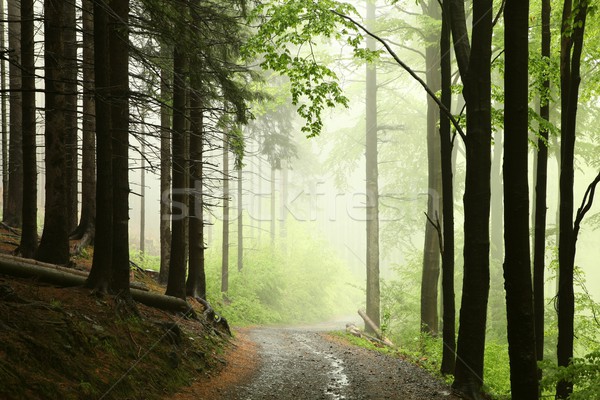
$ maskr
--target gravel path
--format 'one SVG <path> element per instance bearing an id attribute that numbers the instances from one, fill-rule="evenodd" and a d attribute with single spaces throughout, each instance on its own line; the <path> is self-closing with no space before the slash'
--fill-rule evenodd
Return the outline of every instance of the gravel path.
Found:
<path id="1" fill-rule="evenodd" d="M 196 399 L 258 400 L 265 399 L 290 400 L 324 400 L 397 399 L 401 400 L 458 399 L 445 384 L 413 364 L 375 352 L 348 345 L 338 338 L 314 330 L 281 328 L 257 328 L 238 334 L 239 346 L 227 356 L 227 367 L 218 375 L 207 381 L 203 379 L 190 388 L 189 397 L 182 395 L 176 396 L 171 400 Z"/>

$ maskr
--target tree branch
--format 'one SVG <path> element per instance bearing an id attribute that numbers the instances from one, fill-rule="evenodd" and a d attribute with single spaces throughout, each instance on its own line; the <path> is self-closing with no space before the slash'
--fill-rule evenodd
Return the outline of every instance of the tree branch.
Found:
<path id="1" fill-rule="evenodd" d="M 460 125 L 453 115 L 435 94 L 419 76 L 406 64 L 405 64 L 391 48 L 387 42 L 380 37 L 366 29 L 363 25 L 346 15 L 340 13 L 334 10 L 329 10 L 334 14 L 352 23 L 384 46 L 389 55 L 391 55 L 393 59 L 421 85 L 427 93 L 436 103 L 441 111 L 449 118 L 453 125 L 464 141 L 466 141 L 466 136 Z"/>
<path id="2" fill-rule="evenodd" d="M 600 183 L 600 171 L 595 179 L 591 182 L 586 191 L 582 201 L 581 205 L 577 211 L 573 230 L 574 240 L 577 240 L 577 236 L 579 231 L 581 222 L 586 214 L 590 209 L 593 204 L 596 186 Z"/>

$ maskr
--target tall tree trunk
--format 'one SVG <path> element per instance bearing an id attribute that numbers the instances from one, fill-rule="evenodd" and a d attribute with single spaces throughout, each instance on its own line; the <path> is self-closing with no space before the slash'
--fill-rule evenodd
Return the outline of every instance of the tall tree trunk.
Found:
<path id="1" fill-rule="evenodd" d="M 285 239 L 287 235 L 286 221 L 287 223 L 288 205 L 287 203 L 288 199 L 288 189 L 289 173 L 289 169 L 288 165 L 289 161 L 283 161 L 282 164 L 281 174 L 280 191 L 280 236 Z"/>
<path id="2" fill-rule="evenodd" d="M 169 271 L 166 294 L 185 299 L 185 281 L 186 277 L 185 252 L 186 244 L 185 220 L 188 216 L 188 211 L 185 206 L 185 172 L 184 168 L 185 160 L 185 117 L 187 61 L 186 56 L 177 46 L 174 51 L 174 76 L 173 107 L 172 154 L 172 199 L 171 224 L 172 230 Z"/>
<path id="3" fill-rule="evenodd" d="M 421 288 L 421 331 L 436 335 L 438 331 L 438 287 L 440 267 L 440 250 L 439 237 L 436 228 L 426 219 Z M 428 195 L 427 216 L 434 221 L 441 221 L 443 216 L 441 207 L 442 197 L 440 157 L 440 138 L 437 127 L 440 113 L 438 105 L 431 97 L 427 95 L 427 128 L 428 182 Z M 439 49 L 435 42 L 439 36 L 437 32 L 433 32 L 427 37 L 426 60 L 426 85 L 434 92 L 441 90 Z M 426 3 L 422 3 L 423 12 L 432 19 L 439 20 L 440 16 L 438 1 L 430 0 Z"/>
<path id="4" fill-rule="evenodd" d="M 171 112 L 170 108 L 167 104 L 171 96 L 169 89 L 169 85 L 172 79 L 168 66 L 163 66 L 161 70 L 161 83 L 160 87 L 161 93 L 160 122 L 161 120 L 160 137 L 161 158 L 160 165 L 160 184 L 161 192 L 160 215 L 160 266 L 159 281 L 162 285 L 167 283 L 169 272 L 169 268 L 171 237 L 170 217 L 171 207 L 170 191 L 171 187 L 171 148 L 170 144 L 171 120 Z M 161 48 L 162 59 L 167 60 L 170 58 L 168 48 L 163 44 Z"/>
<path id="5" fill-rule="evenodd" d="M 65 56 L 63 73 L 64 77 L 65 105 L 64 114 L 65 123 L 64 128 L 66 136 L 66 183 L 67 209 L 67 225 L 69 233 L 77 227 L 78 207 L 78 134 L 77 109 L 77 88 L 78 70 L 76 26 L 76 5 L 74 1 L 64 1 L 62 6 L 64 11 L 63 19 L 64 23 L 63 36 L 64 54 Z"/>
<path id="6" fill-rule="evenodd" d="M 534 256 L 533 270 L 535 331 L 536 335 L 536 354 L 538 362 L 543 360 L 544 346 L 544 309 L 545 303 L 544 298 L 546 231 L 546 214 L 548 147 L 548 130 L 543 126 L 539 133 L 535 182 L 535 201 Z M 542 0 L 542 32 L 541 55 L 545 60 L 549 60 L 550 56 L 551 35 L 550 30 L 550 15 L 551 9 L 550 0 Z M 549 101 L 550 80 L 546 78 L 543 83 L 544 92 L 541 96 L 540 103 L 540 117 L 547 122 L 550 118 Z"/>
<path id="7" fill-rule="evenodd" d="M 189 272 L 186 284 L 186 296 L 199 297 L 206 300 L 206 288 L 204 244 L 203 197 L 203 112 L 199 89 L 201 85 L 192 77 L 192 87 L 190 103 L 191 134 L 190 141 L 190 177 L 192 181 L 189 187 L 193 186 L 193 194 L 190 198 L 189 241 Z"/>
<path id="8" fill-rule="evenodd" d="M 8 45 L 13 51 L 9 53 L 9 127 L 10 133 L 9 146 L 8 185 L 5 189 L 9 195 L 3 207 L 3 221 L 10 226 L 18 227 L 22 226 L 23 186 L 24 174 L 22 137 L 23 121 L 22 117 L 23 99 L 22 87 L 21 36 L 21 8 L 19 0 L 8 0 L 7 5 L 8 27 Z"/>
<path id="9" fill-rule="evenodd" d="M 83 77 L 82 116 L 82 172 L 81 215 L 79 225 L 71 235 L 71 239 L 80 239 L 76 252 L 77 254 L 85 246 L 94 242 L 96 211 L 96 146 L 95 142 L 96 138 L 95 102 L 94 93 L 94 45 L 93 0 L 82 0 L 83 53 L 82 72 Z"/>
<path id="10" fill-rule="evenodd" d="M 579 87 L 580 81 L 580 66 L 585 25 L 588 7 L 588 0 L 576 0 L 574 5 L 570 0 L 565 0 L 562 19 L 560 64 L 561 86 L 561 167 L 560 171 L 559 246 L 558 316 L 558 334 L 557 355 L 559 367 L 569 365 L 573 356 L 574 325 L 574 290 L 573 286 L 574 272 L 574 262 L 576 246 L 576 237 L 574 230 L 573 212 L 574 208 L 573 197 L 574 175 L 574 151 L 576 136 L 576 123 Z M 572 392 L 574 383 L 564 380 L 557 383 L 557 398 L 566 399 Z"/>
<path id="11" fill-rule="evenodd" d="M 455 52 L 464 86 L 463 93 L 467 107 L 466 172 L 464 203 L 464 267 L 463 288 L 457 349 L 457 361 L 453 386 L 456 390 L 474 398 L 480 398 L 483 381 L 483 372 L 487 308 L 489 293 L 489 228 L 490 206 L 491 86 L 490 67 L 491 59 L 492 15 L 492 0 L 482 0 L 473 3 L 472 49 L 469 45 L 465 22 L 464 1 L 452 0 L 451 4 L 452 28 Z"/>
<path id="12" fill-rule="evenodd" d="M 237 171 L 237 199 L 238 203 L 237 206 L 238 211 L 237 242 L 237 266 L 239 272 L 243 269 L 243 208 L 243 196 L 242 188 L 243 182 L 242 169 L 241 164 Z"/>
<path id="13" fill-rule="evenodd" d="M 365 153 L 366 175 L 366 294 L 366 313 L 378 328 L 380 324 L 380 294 L 379 271 L 379 196 L 378 185 L 377 112 L 377 84 L 376 69 L 373 64 L 367 64 L 366 71 L 366 148 Z M 374 2 L 367 0 L 367 16 L 366 21 L 367 29 L 371 29 L 376 17 L 376 8 Z M 367 49 L 376 50 L 375 40 L 368 35 L 367 40 Z M 366 324 L 365 329 L 371 331 L 370 327 Z"/>
<path id="14" fill-rule="evenodd" d="M 37 176 L 36 153 L 36 112 L 35 89 L 34 32 L 34 9 L 32 0 L 21 0 L 21 33 L 22 91 L 22 151 L 23 163 L 22 168 L 23 172 L 22 197 L 19 201 L 22 205 L 22 231 L 19 252 L 24 258 L 32 258 L 37 248 Z"/>
<path id="15" fill-rule="evenodd" d="M 443 302 L 443 342 L 442 361 L 440 370 L 442 374 L 450 374 L 454 372 L 456 355 L 455 322 L 454 266 L 455 247 L 454 232 L 454 206 L 453 183 L 452 142 L 450 121 L 445 114 L 440 113 L 440 136 L 443 212 L 442 288 Z M 447 1 L 442 3 L 442 22 L 440 46 L 441 92 L 441 101 L 450 111 L 452 98 L 451 87 L 451 58 L 449 2 Z"/>
<path id="16" fill-rule="evenodd" d="M 145 157 L 145 139 L 142 139 L 141 148 L 141 159 L 140 182 L 141 186 L 140 207 L 140 217 L 139 250 L 143 258 L 145 251 L 145 213 L 146 211 L 145 206 L 146 182 L 145 176 L 146 172 Z M 142 122 L 145 123 L 145 121 Z"/>
<path id="17" fill-rule="evenodd" d="M 221 277 L 221 292 L 225 293 L 228 291 L 229 283 L 229 216 L 230 212 L 229 199 L 229 148 L 227 135 L 224 131 L 223 136 L 223 219 L 222 242 L 222 254 Z"/>
<path id="18" fill-rule="evenodd" d="M 129 287 L 130 279 L 129 252 L 129 181 L 128 177 L 129 125 L 129 38 L 128 30 L 129 0 L 111 0 L 111 6 L 112 12 L 109 17 L 109 26 L 114 27 L 109 31 L 110 71 L 111 125 L 113 160 L 113 225 L 112 270 L 112 289 L 123 296 L 130 297 Z"/>
<path id="19" fill-rule="evenodd" d="M 275 216 L 276 204 L 276 167 L 272 162 L 270 170 L 270 220 L 270 239 L 271 247 L 274 248 L 276 232 L 276 226 L 275 222 L 276 218 Z"/>
<path id="20" fill-rule="evenodd" d="M 45 205 L 43 232 L 36 255 L 36 260 L 56 264 L 66 264 L 69 259 L 69 235 L 67 179 L 67 142 L 69 133 L 65 131 L 66 117 L 65 80 L 66 60 L 64 29 L 66 21 L 62 2 L 55 0 L 45 0 L 44 5 L 44 45 L 45 121 L 45 166 L 46 172 Z"/>
<path id="21" fill-rule="evenodd" d="M 528 141 L 528 67 L 528 34 L 529 2 L 520 0 L 507 0 L 504 11 L 505 31 L 504 35 L 505 53 L 505 106 L 504 110 L 505 152 L 503 165 L 504 185 L 505 256 L 504 269 L 507 311 L 511 391 L 512 397 L 520 399 L 538 399 L 538 388 L 533 307 L 533 297 L 530 260 L 529 235 Z"/>
<path id="22" fill-rule="evenodd" d="M 8 137 L 7 114 L 7 95 L 6 91 L 7 87 L 6 82 L 6 66 L 4 58 L 0 62 L 0 87 L 2 92 L 0 96 L 1 130 L 2 128 L 2 194 L 3 214 L 8 202 L 8 184 L 9 180 L 8 157 Z M 5 37 L 5 16 L 4 1 L 0 1 L 0 48 L 6 48 Z"/>
<path id="23" fill-rule="evenodd" d="M 113 156 L 111 132 L 111 113 L 109 95 L 110 91 L 109 56 L 110 60 L 108 32 L 108 4 L 103 1 L 94 1 L 93 6 L 94 44 L 94 68 L 97 164 L 96 165 L 96 209 L 97 213 L 95 235 L 93 261 L 89 276 L 86 282 L 86 286 L 101 292 L 107 292 L 110 286 L 112 269 L 113 225 Z"/>

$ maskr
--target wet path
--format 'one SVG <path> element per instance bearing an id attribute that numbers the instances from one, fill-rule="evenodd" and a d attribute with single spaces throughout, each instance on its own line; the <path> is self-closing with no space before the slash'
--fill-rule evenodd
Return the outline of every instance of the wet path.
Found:
<path id="1" fill-rule="evenodd" d="M 456 400 L 447 386 L 437 378 L 411 363 L 375 352 L 349 345 L 341 339 L 320 331 L 321 327 L 271 328 L 248 329 L 238 333 L 235 347 L 226 357 L 227 366 L 218 374 L 208 379 L 199 378 L 195 384 L 169 399 L 174 400 L 206 399 L 215 400 L 369 400 L 387 399 L 410 400 Z"/>
<path id="2" fill-rule="evenodd" d="M 227 389 L 223 394 L 223 399 L 251 400 L 268 399 L 286 400 L 291 399 L 328 400 L 358 399 L 454 399 L 447 387 L 421 369 L 411 364 L 362 349 L 350 347 L 337 340 L 327 339 L 325 333 L 307 330 L 265 328 L 248 331 L 248 338 L 257 344 L 257 354 L 261 356 L 258 370 L 249 381 Z"/>

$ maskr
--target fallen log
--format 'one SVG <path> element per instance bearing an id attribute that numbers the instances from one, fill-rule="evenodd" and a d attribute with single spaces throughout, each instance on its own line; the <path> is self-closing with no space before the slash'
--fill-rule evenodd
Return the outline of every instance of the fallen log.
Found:
<path id="1" fill-rule="evenodd" d="M 0 274 L 30 279 L 35 279 L 47 283 L 63 287 L 83 286 L 86 280 L 87 274 L 81 275 L 82 270 L 75 273 L 70 269 L 50 264 L 42 263 L 32 260 L 9 256 L 2 255 L 0 258 Z M 158 308 L 166 311 L 188 313 L 193 309 L 185 300 L 178 298 L 132 288 L 130 288 L 131 294 L 134 300 L 151 307 Z"/>
<path id="2" fill-rule="evenodd" d="M 382 343 L 388 346 L 392 346 L 393 347 L 394 345 L 389 339 L 385 337 L 377 326 L 364 311 L 358 309 L 358 313 L 364 321 L 367 326 L 375 333 L 377 339 Z"/>

